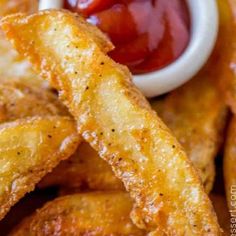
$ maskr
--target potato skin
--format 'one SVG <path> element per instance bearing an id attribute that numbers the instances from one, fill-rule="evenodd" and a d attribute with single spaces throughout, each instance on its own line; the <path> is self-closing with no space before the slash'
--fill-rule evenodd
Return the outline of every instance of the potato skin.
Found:
<path id="1" fill-rule="evenodd" d="M 39 209 L 36 213 L 22 222 L 10 235 L 15 236 L 34 236 L 39 235 L 43 236 L 64 235 L 79 235 L 84 236 L 88 235 L 105 236 L 143 236 L 147 234 L 135 226 L 131 221 L 129 215 L 132 208 L 132 202 L 127 193 L 119 192 L 95 192 L 93 193 L 76 194 L 58 198 L 46 204 L 43 208 Z"/>
<path id="2" fill-rule="evenodd" d="M 93 33 L 86 30 L 86 22 L 80 18 L 63 11 L 45 11 L 29 16 L 20 14 L 4 18 L 0 23 L 8 38 L 12 40 L 17 50 L 23 55 L 27 56 L 36 67 L 42 76 L 49 79 L 51 84 L 60 91 L 60 96 L 76 119 L 79 132 L 83 137 L 111 166 L 117 177 L 121 179 L 135 201 L 135 207 L 131 217 L 137 226 L 151 232 L 151 235 L 221 235 L 221 230 L 219 226 L 211 203 L 201 184 L 199 176 L 187 157 L 183 149 L 166 126 L 157 116 L 144 97 L 134 86 L 131 81 L 131 76 L 127 69 L 111 60 L 104 52 L 101 42 L 96 39 L 101 39 L 99 31 L 95 27 Z"/>
<path id="3" fill-rule="evenodd" d="M 0 125 L 0 161 L 1 165 L 0 178 L 0 219 L 2 219 L 12 206 L 28 192 L 32 191 L 36 185 L 44 175 L 52 170 L 60 161 L 65 159 L 72 155 L 78 145 L 79 139 L 73 120 L 67 117 L 46 117 L 42 118 L 38 117 L 22 119 L 13 122 L 4 123 Z"/>

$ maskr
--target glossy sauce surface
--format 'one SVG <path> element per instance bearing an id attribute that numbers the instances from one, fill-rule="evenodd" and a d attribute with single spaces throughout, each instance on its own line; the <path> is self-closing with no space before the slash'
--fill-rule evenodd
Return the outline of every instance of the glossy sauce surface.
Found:
<path id="1" fill-rule="evenodd" d="M 183 53 L 187 46 L 190 38 L 189 17 L 187 7 L 183 0 L 65 0 L 65 8 L 83 14 L 89 22 L 97 26 L 108 35 L 116 47 L 109 55 L 117 62 L 127 65 L 134 74 L 139 74 L 153 71 L 165 67 L 174 61 Z"/>

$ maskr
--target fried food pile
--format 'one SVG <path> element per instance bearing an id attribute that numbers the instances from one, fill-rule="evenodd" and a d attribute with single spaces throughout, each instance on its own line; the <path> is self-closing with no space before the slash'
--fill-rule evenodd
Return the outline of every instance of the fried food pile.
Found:
<path id="1" fill-rule="evenodd" d="M 234 78 L 231 65 L 235 62 L 234 47 L 236 40 L 231 34 L 229 26 L 236 26 L 233 17 L 233 1 L 218 0 L 221 22 L 219 36 L 214 52 L 206 65 L 190 82 L 162 97 L 148 101 L 135 86 L 132 82 L 132 77 L 127 68 L 115 62 L 106 55 L 114 47 L 106 36 L 95 27 L 89 24 L 81 17 L 66 11 L 52 10 L 33 13 L 28 0 L 18 6 L 18 14 L 6 15 L 16 11 L 11 9 L 3 2 L 4 9 L 0 23 L 2 31 L 0 35 L 0 52 L 3 56 L 0 60 L 0 160 L 0 218 L 5 223 L 10 215 L 18 212 L 14 206 L 6 217 L 7 212 L 27 193 L 35 189 L 36 194 L 43 191 L 55 191 L 55 197 L 43 206 L 33 206 L 32 213 L 20 218 L 11 225 L 7 223 L 0 225 L 6 234 L 13 235 L 180 235 L 229 235 L 230 217 L 226 208 L 227 195 L 229 209 L 233 210 L 231 202 L 232 188 L 236 181 L 234 170 L 234 153 L 236 149 L 236 127 L 234 91 Z M 221 174 L 224 165 L 226 195 L 223 188 Z M 21 212 L 26 208 L 23 204 Z"/>

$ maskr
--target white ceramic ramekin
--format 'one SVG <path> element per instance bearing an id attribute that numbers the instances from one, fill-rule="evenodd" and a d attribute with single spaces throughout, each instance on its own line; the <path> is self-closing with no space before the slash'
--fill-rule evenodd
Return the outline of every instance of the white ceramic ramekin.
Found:
<path id="1" fill-rule="evenodd" d="M 152 97 L 166 93 L 178 87 L 186 82 L 194 76 L 202 67 L 205 64 L 211 53 L 216 41 L 218 30 L 218 12 L 217 5 L 215 0 L 186 0 L 189 8 L 191 19 L 191 39 L 189 44 L 184 53 L 174 62 L 168 66 L 160 70 L 140 75 L 134 75 L 133 77 L 135 85 L 148 97 Z M 63 0 L 40 0 L 39 9 L 62 8 Z"/>
<path id="2" fill-rule="evenodd" d="M 202 67 L 205 64 L 211 53 L 216 41 L 218 30 L 218 12 L 217 5 L 215 0 L 187 0 L 189 8 L 191 19 L 191 39 L 189 44 L 187 48 L 183 54 L 175 62 L 164 68 L 158 71 L 153 72 L 134 76 L 134 82 L 144 94 L 148 97 L 153 97 L 170 91 L 178 87 L 186 82 L 194 76 Z"/>

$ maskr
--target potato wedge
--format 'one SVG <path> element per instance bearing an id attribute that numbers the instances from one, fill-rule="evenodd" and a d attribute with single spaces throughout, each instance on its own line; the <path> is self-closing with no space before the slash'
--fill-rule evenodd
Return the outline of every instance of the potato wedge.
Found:
<path id="1" fill-rule="evenodd" d="M 222 143 L 223 131 L 226 123 L 227 109 L 225 103 L 221 98 L 215 78 L 212 78 L 211 74 L 206 68 L 195 78 L 185 85 L 171 93 L 163 99 L 159 99 L 151 102 L 152 108 L 157 111 L 160 116 L 176 136 L 179 141 L 183 146 L 194 165 L 198 169 L 206 190 L 209 193 L 212 188 L 215 174 L 214 161 L 216 155 Z M 60 186 L 67 192 L 74 188 L 80 191 L 81 187 L 96 190 L 113 190 L 122 189 L 122 185 L 116 177 L 112 177 L 111 168 L 103 161 L 99 157 L 96 152 L 91 149 L 85 142 L 70 159 L 66 160 L 62 163 L 42 180 L 39 185 L 41 187 L 47 187 L 55 185 Z M 201 99 L 199 99 L 199 91 L 201 91 Z"/>
<path id="2" fill-rule="evenodd" d="M 18 80 L 12 81 L 4 82 L 0 84 L 0 122 L 9 121 L 13 121 L 17 119 L 35 116 L 43 116 L 54 115 L 69 116 L 69 113 L 66 107 L 63 106 L 59 101 L 57 95 L 47 89 L 38 88 L 38 87 L 24 83 L 23 81 Z"/>
<path id="3" fill-rule="evenodd" d="M 88 141 L 111 166 L 116 175 L 124 182 L 125 186 L 135 201 L 135 207 L 132 214 L 133 221 L 141 228 L 147 229 L 152 235 L 220 235 L 221 231 L 219 226 L 211 203 L 201 184 L 199 176 L 176 139 L 164 124 L 151 109 L 145 98 L 134 86 L 131 81 L 131 75 L 127 69 L 111 60 L 105 53 L 109 47 L 100 47 L 107 42 L 99 43 L 100 33 L 95 27 L 93 31 L 83 19 L 67 12 L 53 10 L 41 12 L 30 16 L 19 14 L 4 18 L 1 22 L 2 27 L 8 37 L 13 43 L 20 54 L 28 57 L 42 75 L 49 79 L 51 83 L 59 89 L 61 98 L 66 104 L 77 121 L 79 133 Z"/>
<path id="4" fill-rule="evenodd" d="M 206 68 L 188 83 L 167 95 L 163 103 L 161 109 L 159 109 L 160 102 L 158 100 L 157 105 L 153 104 L 160 116 L 169 128 L 171 129 L 178 140 L 183 146 L 188 156 L 196 168 L 198 170 L 206 190 L 209 193 L 213 187 L 215 172 L 214 160 L 221 146 L 223 139 L 223 132 L 226 124 L 227 112 L 227 108 L 217 85 L 217 78 L 211 74 L 212 73 Z M 208 65 L 213 67 L 213 65 L 210 65 L 211 60 Z"/>
<path id="5" fill-rule="evenodd" d="M 1 220 L 13 205 L 28 192 L 32 191 L 36 185 L 44 175 L 52 170 L 60 161 L 65 159 L 72 155 L 76 148 L 79 142 L 74 123 L 70 118 L 62 117 L 48 117 L 46 118 L 31 118 L 18 120 L 14 122 L 5 123 L 0 125 L 0 161 L 1 165 L 0 174 L 0 218 Z"/>
<path id="6" fill-rule="evenodd" d="M 234 116 L 229 126 L 227 136 L 224 155 L 224 173 L 225 187 L 227 199 L 228 207 L 231 210 L 236 210 L 236 206 L 234 202 L 235 200 L 232 202 L 232 197 L 236 199 L 236 117 Z M 232 196 L 233 195 L 235 195 L 235 197 Z"/>
<path id="7" fill-rule="evenodd" d="M 132 202 L 127 193 L 119 192 L 98 192 L 94 193 L 76 194 L 58 198 L 48 203 L 31 217 L 24 220 L 10 235 L 15 236 L 26 235 L 31 236 L 42 235 L 46 236 L 57 235 L 82 235 L 121 236 L 137 236 L 146 235 L 145 232 L 133 225 L 130 219 L 129 215 L 132 208 Z"/>
<path id="8" fill-rule="evenodd" d="M 79 190 L 83 189 L 96 190 L 124 190 L 123 183 L 116 177 L 112 171 L 111 167 L 103 160 L 99 156 L 95 150 L 90 147 L 90 145 L 84 142 L 79 147 L 73 156 L 66 160 L 61 162 L 53 171 L 44 177 L 38 186 L 41 188 L 52 186 L 59 186 L 63 188 L 75 188 Z"/>

